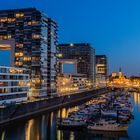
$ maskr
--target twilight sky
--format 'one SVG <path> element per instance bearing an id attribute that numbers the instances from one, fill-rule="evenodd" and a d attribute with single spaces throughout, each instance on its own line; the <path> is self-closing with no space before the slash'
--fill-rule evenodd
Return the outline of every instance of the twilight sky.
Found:
<path id="1" fill-rule="evenodd" d="M 140 54 L 140 0 L 0 0 L 0 9 L 23 8 L 31 7 L 35 7 L 44 12 L 49 16 L 57 21 L 59 28 L 59 43 L 90 42 L 95 49 L 96 47 L 96 54 L 106 54 L 109 59 L 109 64 L 110 72 L 114 71 L 118 71 L 119 67 L 121 66 L 124 73 L 130 75 L 130 74 L 140 75 L 140 62 L 139 58 Z M 2 59 L 2 56 L 0 56 L 0 59 Z"/>

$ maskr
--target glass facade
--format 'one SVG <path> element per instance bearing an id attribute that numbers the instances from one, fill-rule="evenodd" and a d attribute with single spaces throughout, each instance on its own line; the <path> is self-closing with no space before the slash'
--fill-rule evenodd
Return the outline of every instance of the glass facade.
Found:
<path id="1" fill-rule="evenodd" d="M 107 60 L 107 56 L 105 55 L 96 55 L 96 73 L 97 75 L 101 75 L 107 77 L 108 73 L 108 69 Z"/>
<path id="2" fill-rule="evenodd" d="M 81 74 L 86 74 L 89 80 L 93 82 L 95 82 L 95 50 L 91 45 L 87 43 L 82 43 L 84 44 L 60 44 L 58 45 L 59 49 L 59 54 L 61 54 L 59 58 L 60 59 L 73 59 L 77 60 L 77 72 Z"/>
<path id="3" fill-rule="evenodd" d="M 27 9 L 5 10 L 1 10 L 0 13 L 0 40 L 15 40 L 15 45 L 14 52 L 14 62 L 12 66 L 23 68 L 27 68 L 31 70 L 30 74 L 31 82 L 31 88 L 32 96 L 44 96 L 49 95 L 56 92 L 56 60 L 56 56 L 57 30 L 57 26 L 55 22 L 43 13 L 34 8 L 27 8 Z"/>

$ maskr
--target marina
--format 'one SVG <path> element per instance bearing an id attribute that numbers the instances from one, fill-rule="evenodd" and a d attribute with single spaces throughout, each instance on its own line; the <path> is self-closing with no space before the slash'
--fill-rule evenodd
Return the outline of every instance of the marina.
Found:
<path id="1" fill-rule="evenodd" d="M 129 122 L 135 117 L 132 114 L 133 109 L 132 106 L 131 102 L 129 100 L 131 96 L 128 92 L 117 90 L 119 91 L 115 91 L 101 95 L 94 100 L 94 99 L 83 105 L 79 107 L 79 108 L 77 111 L 69 113 L 67 118 L 58 118 L 57 120 L 57 124 L 58 128 L 63 129 L 87 129 L 97 131 L 95 130 L 102 131 L 115 131 L 113 132 L 119 131 L 117 132 L 123 131 L 127 131 Z"/>
<path id="2" fill-rule="evenodd" d="M 135 117 L 135 119 L 132 119 L 130 123 L 127 131 L 120 132 L 94 131 L 85 129 L 85 131 L 73 130 L 61 130 L 57 128 L 57 118 L 61 118 L 59 117 L 66 118 L 70 115 L 68 114 L 78 110 L 84 108 L 85 104 L 82 102 L 78 104 L 74 104 L 71 106 L 62 108 L 55 111 L 49 112 L 39 117 L 35 117 L 24 122 L 18 123 L 8 127 L 10 128 L 3 128 L 0 133 L 0 136 L 2 140 L 11 140 L 10 137 L 11 135 L 13 138 L 13 140 L 38 140 L 42 139 L 51 140 L 87 140 L 85 139 L 92 140 L 105 139 L 114 138 L 114 140 L 122 140 L 139 139 L 140 133 L 139 135 L 140 126 L 138 125 L 140 120 L 139 116 L 140 114 L 140 109 L 139 111 L 140 103 L 140 94 L 136 93 L 131 93 L 131 95 L 130 100 L 133 106 L 133 113 L 132 113 Z M 95 100 L 98 98 L 94 98 L 94 102 L 96 102 L 99 100 Z M 88 101 L 87 104 L 89 103 Z"/>
<path id="3" fill-rule="evenodd" d="M 27 2 L 15 0 L 10 2 L 5 0 L 1 2 L 0 15 L 0 103 L 0 140 L 140 140 L 140 63 L 139 59 L 140 46 L 139 48 L 140 40 L 140 22 L 139 18 L 140 12 L 140 2 L 128 0 L 122 1 L 107 1 L 73 0 L 69 1 L 59 0 L 44 0 L 40 2 L 33 0 Z"/>

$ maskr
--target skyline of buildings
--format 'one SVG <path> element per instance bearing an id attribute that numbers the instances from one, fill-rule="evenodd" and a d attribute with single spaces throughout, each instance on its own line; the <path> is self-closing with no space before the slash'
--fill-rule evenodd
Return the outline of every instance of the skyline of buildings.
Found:
<path id="1" fill-rule="evenodd" d="M 29 3 L 25 3 L 21 1 L 21 2 L 16 0 L 17 6 L 16 8 L 15 6 L 11 1 L 9 5 L 8 5 L 3 0 L 4 5 L 1 5 L 1 9 L 7 9 L 27 7 L 32 7 L 32 3 L 36 7 L 42 11 L 46 12 L 49 16 L 56 20 L 59 24 L 59 40 L 61 43 L 70 42 L 68 43 L 75 42 L 83 42 L 87 41 L 96 46 L 98 55 L 99 54 L 107 54 L 110 59 L 109 64 L 110 62 L 110 70 L 113 71 L 117 71 L 119 66 L 122 66 L 124 71 L 127 75 L 133 75 L 137 74 L 137 76 L 139 76 L 138 67 L 139 69 L 139 64 L 137 59 L 136 59 L 138 55 L 138 51 L 135 51 L 139 49 L 137 42 L 138 36 L 134 32 L 128 35 L 127 32 L 132 31 L 131 28 L 125 29 L 129 26 L 125 26 L 122 30 L 120 27 L 121 27 L 119 23 L 117 24 L 117 29 L 115 25 L 119 20 L 120 19 L 111 16 L 111 13 L 106 13 L 106 9 L 104 11 L 107 17 L 110 14 L 111 18 L 106 18 L 104 19 L 102 12 L 97 8 L 91 10 L 95 11 L 93 10 L 98 11 L 101 16 L 98 16 L 98 12 L 92 12 L 95 14 L 93 14 L 87 10 L 85 14 L 83 15 L 87 15 L 89 14 L 91 16 L 86 16 L 84 17 L 88 20 L 83 21 L 82 16 L 80 16 L 80 12 L 77 13 L 77 17 L 79 14 L 79 18 L 76 18 L 74 11 L 69 12 L 71 11 L 69 10 L 67 11 L 71 18 L 69 18 L 65 12 L 62 12 L 62 9 L 67 7 L 59 8 L 66 3 L 62 3 L 59 7 L 53 9 L 53 5 L 52 1 L 48 6 L 49 1 L 44 1 L 45 5 L 41 4 L 37 4 L 38 2 L 33 1 Z M 127 20 L 123 20 L 124 24 L 121 24 L 123 26 L 128 24 L 130 26 L 131 22 L 127 22 L 125 21 L 129 20 L 128 15 Z M 133 58 L 131 53 L 133 49 L 133 47 L 137 47 L 136 48 L 135 50 L 134 48 L 135 54 Z M 131 42 L 131 38 L 127 39 L 127 37 L 132 37 L 132 42 L 134 43 L 132 46 Z M 137 15 L 139 14 L 134 10 L 133 12 Z M 111 19 L 112 17 L 116 22 L 111 21 Z M 84 1 L 85 4 L 90 6 L 90 4 L 85 2 Z M 126 17 L 127 16 L 121 14 L 119 17 L 122 16 Z M 77 9 L 75 4 L 71 6 L 73 6 Z M 83 8 L 81 7 L 77 7 L 81 10 Z M 108 25 L 104 20 L 110 23 Z M 134 68 L 133 70 L 131 66 L 132 64 L 135 69 Z M 74 19 L 75 23 L 70 19 Z M 137 26 L 133 26 L 134 30 Z M 115 12 L 114 14 L 119 15 L 117 14 L 120 14 Z M 107 27 L 104 28 L 104 26 L 109 26 L 109 28 Z M 103 21 L 99 22 L 98 20 L 103 20 Z M 122 34 L 123 29 L 124 30 L 124 34 Z M 125 50 L 129 50 L 126 53 Z M 129 63 L 128 59 L 129 59 L 131 63 Z M 130 41 L 128 44 L 126 42 Z M 121 59 L 124 57 L 126 59 Z M 63 19 L 67 19 L 68 20 L 63 20 Z M 125 10 L 122 12 L 126 12 Z M 116 50 L 120 50 L 119 52 Z M 118 55 L 120 55 L 119 59 Z M 132 62 L 136 62 L 136 64 L 134 63 Z M 111 31 L 116 30 L 113 32 Z M 137 22 L 139 22 L 138 19 Z M 95 2 L 90 2 L 93 3 Z M 116 5 L 111 5 L 114 6 Z M 114 8 L 113 11 L 114 13 Z M 130 12 L 126 13 L 127 14 Z M 90 22 L 85 22 L 88 21 Z M 136 38 L 134 37 L 137 36 Z M 126 49 L 121 49 L 124 48 Z"/>
<path id="2" fill-rule="evenodd" d="M 52 96 L 60 92 L 71 92 L 88 90 L 96 87 L 96 75 L 98 71 L 96 68 L 97 64 L 95 50 L 90 43 L 84 43 L 58 44 L 58 37 L 57 32 L 58 30 L 57 23 L 45 14 L 41 12 L 35 8 L 23 8 L 25 9 L 0 10 L 0 51 L 8 52 L 9 56 L 9 66 L 14 67 L 13 69 L 23 68 L 28 70 L 29 77 L 25 80 L 31 81 L 28 84 L 29 87 L 26 91 L 27 93 L 25 98 L 40 97 Z M 11 80 L 6 83 L 10 88 L 11 83 L 14 87 L 11 88 L 11 92 L 8 88 L 0 92 L 5 93 L 7 97 L 7 93 L 14 94 L 15 91 L 20 93 L 19 90 L 22 90 L 22 86 L 27 86 L 27 83 L 19 82 L 15 83 L 14 80 L 13 72 L 10 71 L 10 67 L 8 73 L 10 76 Z M 65 73 L 63 68 L 65 64 L 74 64 L 74 72 Z M 107 75 L 107 58 L 104 54 L 100 56 L 105 56 L 105 61 L 101 61 L 104 65 L 104 75 L 108 76 Z M 24 80 L 24 73 L 21 73 L 21 76 Z M 5 76 L 6 80 L 10 77 Z M 15 78 L 18 80 L 18 77 Z"/>
<path id="3" fill-rule="evenodd" d="M 4 4 L 1 9 L 7 8 L 7 10 L 0 10 L 0 100 L 0 123 L 1 131 L 0 135 L 1 139 L 28 139 L 48 139 L 52 140 L 57 139 L 81 139 L 79 140 L 104 138 L 108 139 L 112 138 L 117 139 L 138 139 L 139 135 L 138 131 L 139 129 L 137 124 L 140 122 L 139 116 L 140 94 L 140 75 L 128 77 L 126 70 L 131 71 L 128 67 L 127 60 L 134 73 L 136 69 L 132 66 L 132 62 L 136 63 L 134 55 L 136 50 L 132 47 L 134 50 L 131 60 L 126 53 L 131 53 L 129 49 L 132 40 L 134 44 L 134 39 L 138 39 L 128 27 L 133 26 L 132 22 L 135 22 L 135 17 L 129 22 L 124 18 L 121 15 L 129 16 L 129 21 L 133 12 L 133 4 L 129 7 L 129 11 L 127 11 L 129 1 L 124 6 L 118 2 L 102 2 L 72 1 L 68 2 L 60 1 L 47 1 L 36 2 L 32 0 L 27 2 L 20 2 L 16 1 Z M 24 7 L 24 5 L 36 5 L 36 7 L 16 9 L 10 9 L 7 7 Z M 51 10 L 54 16 L 47 16 L 51 14 Z M 121 8 L 123 8 L 126 13 L 123 13 Z M 115 71 L 119 64 L 120 68 Z M 109 68 L 109 62 L 112 66 Z M 121 13 L 119 17 L 117 13 Z M 139 28 L 136 25 L 137 31 Z M 47 10 L 49 12 L 42 12 Z M 130 37 L 132 39 L 129 43 Z M 122 72 L 122 67 L 124 72 Z"/>

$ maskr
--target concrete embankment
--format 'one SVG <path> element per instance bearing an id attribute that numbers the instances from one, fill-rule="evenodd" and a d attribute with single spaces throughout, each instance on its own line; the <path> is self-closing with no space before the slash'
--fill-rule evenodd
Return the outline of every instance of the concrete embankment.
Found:
<path id="1" fill-rule="evenodd" d="M 28 119 L 32 117 L 37 116 L 46 112 L 49 111 L 62 107 L 68 105 L 72 104 L 77 103 L 84 100 L 89 100 L 93 97 L 96 97 L 97 95 L 105 93 L 109 91 L 110 90 L 106 88 L 102 88 L 102 89 L 91 90 L 89 91 L 78 93 L 73 94 L 69 95 L 65 95 L 63 96 L 46 99 L 40 100 L 33 102 L 17 104 L 10 105 L 5 108 L 1 109 L 0 112 L 0 127 L 6 126 L 12 124 L 17 123 L 17 121 L 22 121 L 20 120 Z"/>

